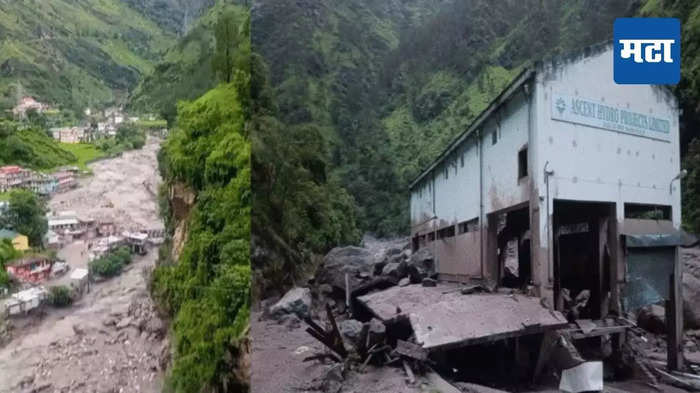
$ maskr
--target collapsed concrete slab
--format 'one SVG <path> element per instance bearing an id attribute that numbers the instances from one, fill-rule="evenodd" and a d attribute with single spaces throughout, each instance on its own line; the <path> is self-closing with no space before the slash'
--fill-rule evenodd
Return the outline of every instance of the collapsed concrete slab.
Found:
<path id="1" fill-rule="evenodd" d="M 488 294 L 461 295 L 458 286 L 440 283 L 437 287 L 426 287 L 419 285 L 412 285 L 404 287 L 393 287 L 384 291 L 359 297 L 358 301 L 374 315 L 386 323 L 390 323 L 402 318 L 408 318 L 413 329 L 417 342 L 430 351 L 454 348 L 519 336 L 540 333 L 549 330 L 554 330 L 567 326 L 567 321 L 560 312 L 552 311 L 542 307 L 538 298 L 520 295 Z"/>

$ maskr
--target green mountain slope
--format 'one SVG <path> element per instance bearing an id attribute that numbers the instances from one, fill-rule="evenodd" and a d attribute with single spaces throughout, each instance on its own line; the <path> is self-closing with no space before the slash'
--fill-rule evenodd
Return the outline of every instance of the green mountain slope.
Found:
<path id="1" fill-rule="evenodd" d="M 0 10 L 0 109 L 13 106 L 21 95 L 31 95 L 42 101 L 79 112 L 85 107 L 110 103 L 137 84 L 142 75 L 151 71 L 155 60 L 174 43 L 175 34 L 159 25 L 121 0 L 18 0 L 14 1 L 3 1 Z"/>
<path id="2" fill-rule="evenodd" d="M 237 2 L 229 1 L 220 1 L 206 12 L 203 16 L 193 23 L 188 33 L 166 52 L 162 60 L 158 63 L 153 71 L 147 75 L 134 91 L 129 102 L 129 107 L 133 110 L 158 113 L 171 122 L 175 119 L 176 111 L 176 104 L 178 100 L 193 100 L 212 88 L 216 82 L 216 77 L 213 72 L 212 63 L 215 42 L 214 33 L 214 25 L 219 15 L 227 11 L 232 11 L 240 24 L 248 17 L 248 13 L 243 6 L 232 4 Z"/>
<path id="3" fill-rule="evenodd" d="M 74 154 L 62 148 L 54 139 L 50 137 L 43 131 L 34 129 L 26 129 L 20 130 L 15 123 L 6 121 L 0 121 L 0 166 L 7 165 L 18 165 L 37 170 L 45 170 L 64 165 L 76 164 L 78 159 Z"/>
<path id="4" fill-rule="evenodd" d="M 462 130 L 525 65 L 541 57 L 575 49 L 611 38 L 613 18 L 633 14 L 634 0 L 560 2 L 555 0 L 498 1 L 476 0 L 461 1 L 409 0 L 398 2 L 378 2 L 369 0 L 281 2 L 261 0 L 253 10 L 253 45 L 264 57 L 270 68 L 270 77 L 282 120 L 289 126 L 302 125 L 318 127 L 329 140 L 332 172 L 355 199 L 359 209 L 359 221 L 362 228 L 381 235 L 408 231 L 408 183 L 458 132 Z"/>

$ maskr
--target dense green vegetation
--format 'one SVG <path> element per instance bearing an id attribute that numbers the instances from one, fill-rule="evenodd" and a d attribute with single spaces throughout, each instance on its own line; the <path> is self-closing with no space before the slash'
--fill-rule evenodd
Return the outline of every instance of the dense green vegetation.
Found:
<path id="1" fill-rule="evenodd" d="M 48 223 L 45 216 L 46 208 L 45 203 L 32 192 L 24 190 L 15 190 L 10 192 L 8 205 L 0 217 L 0 228 L 5 228 L 10 229 L 27 236 L 31 246 L 42 248 L 43 238 L 48 230 Z"/>
<path id="2" fill-rule="evenodd" d="M 140 149 L 146 144 L 146 133 L 143 128 L 137 126 L 132 124 L 121 124 L 117 130 L 117 135 L 113 138 L 106 138 L 98 140 L 95 144 L 100 151 L 109 156 L 114 156 L 128 150 L 136 149 Z"/>
<path id="3" fill-rule="evenodd" d="M 165 53 L 164 57 L 156 66 L 153 72 L 147 75 L 135 90 L 129 104 L 129 109 L 146 113 L 158 113 L 171 123 L 175 120 L 178 100 L 194 100 L 216 85 L 216 78 L 214 68 L 212 63 L 215 56 L 215 25 L 219 15 L 226 14 L 238 24 L 242 23 L 247 16 L 242 7 L 234 5 L 235 1 L 229 0 L 219 2 L 193 24 L 187 34 Z"/>
<path id="4" fill-rule="evenodd" d="M 223 83 L 192 102 L 183 102 L 178 105 L 176 124 L 159 154 L 159 165 L 166 189 L 175 185 L 185 185 L 195 193 L 196 201 L 187 214 L 186 223 L 179 223 L 173 215 L 175 210 L 166 199 L 160 203 L 169 231 L 174 230 L 173 225 L 186 225 L 187 235 L 177 260 L 171 260 L 172 254 L 168 249 L 161 252 L 161 260 L 153 275 L 152 288 L 155 297 L 166 312 L 173 316 L 172 339 L 174 350 L 173 364 L 167 380 L 166 391 L 181 392 L 225 391 L 247 391 L 249 382 L 246 369 L 247 335 L 249 322 L 251 185 L 250 180 L 250 142 L 245 124 L 249 114 L 250 74 L 249 61 L 249 20 L 237 16 L 247 14 L 247 10 L 236 7 L 223 11 L 217 23 L 231 24 L 227 28 L 236 29 L 235 39 L 217 35 L 217 48 L 234 53 L 241 61 L 235 63 L 230 83 Z M 230 70 L 214 67 L 211 75 L 225 75 Z"/>
<path id="5" fill-rule="evenodd" d="M 70 288 L 61 284 L 56 286 L 51 286 L 49 289 L 48 300 L 47 298 L 49 304 L 55 307 L 65 307 L 69 306 L 73 303 L 72 292 Z"/>
<path id="6" fill-rule="evenodd" d="M 0 111 L 15 105 L 18 98 L 24 95 L 31 95 L 44 102 L 79 113 L 87 106 L 99 106 L 114 102 L 136 85 L 141 76 L 151 71 L 160 54 L 174 43 L 175 31 L 163 27 L 129 6 L 129 2 L 118 0 L 58 0 L 52 1 L 22 0 L 18 1 L 5 1 L 0 9 Z M 163 15 L 171 15 L 178 10 L 164 2 L 159 12 Z M 155 13 L 151 13 L 155 20 L 160 20 Z"/>
<path id="7" fill-rule="evenodd" d="M 0 120 L 0 165 L 18 165 L 39 170 L 46 170 L 60 166 L 77 163 L 78 159 L 75 155 L 65 149 L 44 131 L 40 129 L 28 128 L 30 129 L 20 129 L 18 124 L 13 122 Z"/>
<path id="8" fill-rule="evenodd" d="M 311 12 L 293 3 L 262 2 L 256 15 L 253 44 L 270 66 L 270 80 L 279 109 L 280 120 L 288 127 L 302 127 L 318 130 L 328 142 L 330 174 L 356 199 L 359 228 L 383 235 L 406 232 L 408 228 L 408 206 L 407 189 L 410 182 L 444 147 L 446 143 L 467 126 L 523 67 L 540 58 L 575 49 L 611 38 L 613 19 L 632 13 L 631 0 L 562 3 L 554 0 L 508 1 L 493 2 L 482 0 L 450 2 L 419 0 L 388 4 L 364 0 L 334 1 Z"/>
<path id="9" fill-rule="evenodd" d="M 16 250 L 15 249 L 10 239 L 0 239 L 0 288 L 4 288 L 8 287 L 10 282 L 10 278 L 5 268 L 7 262 L 21 257 L 21 252 Z"/>
<path id="10" fill-rule="evenodd" d="M 682 216 L 685 229 L 700 234 L 700 61 L 700 3 L 691 1 L 673 0 L 647 0 L 640 9 L 639 14 L 643 16 L 666 17 L 675 17 L 681 20 L 682 57 L 681 72 L 681 80 L 674 88 L 675 94 L 678 98 L 681 109 L 680 135 L 681 139 L 681 153 L 683 157 L 682 167 L 688 170 L 688 175 L 682 182 Z"/>
<path id="11" fill-rule="evenodd" d="M 89 263 L 89 270 L 92 275 L 96 275 L 104 277 L 112 277 L 121 273 L 123 267 L 131 263 L 132 258 L 130 249 L 127 247 L 120 247 L 103 256 L 94 260 Z"/>

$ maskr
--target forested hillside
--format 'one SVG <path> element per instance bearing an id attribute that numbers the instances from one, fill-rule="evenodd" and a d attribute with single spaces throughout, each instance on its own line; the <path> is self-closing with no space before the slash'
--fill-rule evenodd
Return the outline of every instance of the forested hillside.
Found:
<path id="1" fill-rule="evenodd" d="M 190 29 L 176 44 L 169 49 L 155 67 L 153 71 L 146 76 L 134 91 L 128 105 L 132 110 L 159 113 L 172 124 L 176 114 L 176 104 L 178 100 L 191 100 L 200 96 L 215 85 L 216 78 L 214 74 L 212 63 L 215 50 L 215 24 L 219 15 L 225 12 L 231 11 L 231 17 L 235 19 L 237 23 L 241 23 L 247 16 L 240 7 L 233 5 L 242 3 L 242 1 L 220 1 L 212 7 L 200 18 L 192 22 Z"/>
<path id="2" fill-rule="evenodd" d="M 0 166 L 7 165 L 18 165 L 37 170 L 45 170 L 55 168 L 63 165 L 76 164 L 78 159 L 74 154 L 61 148 L 57 142 L 40 129 L 21 129 L 13 122 L 0 120 Z"/>
<path id="3" fill-rule="evenodd" d="M 158 12 L 152 6 L 154 20 L 128 4 L 148 4 L 143 0 L 54 0 L 50 1 L 32 0 L 2 0 L 0 4 L 0 111 L 15 105 L 19 96 L 30 95 L 43 102 L 80 113 L 86 107 L 106 104 L 125 97 L 128 90 L 133 88 L 142 76 L 153 69 L 153 65 L 163 52 L 175 42 L 176 32 L 172 23 L 159 24 L 159 17 L 177 20 L 172 14 L 175 9 L 162 2 Z"/>
<path id="4" fill-rule="evenodd" d="M 559 53 L 611 38 L 613 19 L 634 13 L 631 0 L 558 2 L 554 0 L 504 1 L 439 1 L 415 0 L 398 3 L 361 0 L 338 2 L 307 1 L 302 5 L 262 0 L 254 10 L 254 45 L 270 66 L 270 81 L 279 105 L 280 117 L 285 124 L 315 127 L 329 140 L 330 170 L 356 200 L 360 228 L 382 235 L 407 232 L 407 188 L 410 181 L 459 131 L 463 130 L 497 93 L 527 64 L 541 57 Z"/>
<path id="5" fill-rule="evenodd" d="M 666 0 L 560 1 L 553 0 L 459 1 L 408 0 L 401 2 L 376 2 L 371 0 L 282 2 L 259 0 L 253 10 L 253 45 L 269 68 L 269 95 L 275 109 L 275 119 L 263 126 L 282 135 L 271 140 L 289 138 L 286 147 L 277 151 L 281 167 L 298 169 L 298 155 L 316 158 L 303 164 L 311 174 L 322 173 L 322 183 L 332 184 L 341 195 L 346 191 L 351 197 L 333 199 L 350 204 L 341 208 L 331 206 L 326 217 L 355 207 L 356 215 L 341 215 L 347 228 L 335 233 L 346 235 L 358 230 L 384 235 L 408 232 L 408 184 L 459 132 L 463 131 L 512 78 L 533 62 L 611 39 L 614 18 L 626 16 L 676 16 L 683 22 L 683 78 L 676 90 L 683 106 L 683 152 L 697 127 L 699 66 L 697 46 L 700 14 L 695 2 Z M 314 259 L 303 255 L 340 244 L 339 237 L 319 236 L 324 230 L 305 229 L 298 218 L 292 224 L 280 219 L 276 238 L 280 255 L 254 255 L 254 266 L 282 265 L 282 259 L 300 271 Z M 266 208 L 273 205 L 270 189 L 283 188 L 288 210 L 313 204 L 303 197 L 310 187 L 266 174 L 263 181 L 265 194 L 259 201 Z M 295 130 L 304 130 L 315 143 L 304 142 Z M 294 240 L 298 231 L 317 243 Z M 688 180 L 686 200 L 697 194 Z M 700 185 L 700 169 L 690 172 Z M 686 209 L 698 203 L 686 203 Z M 292 263 L 303 259 L 306 264 Z"/>
<path id="6" fill-rule="evenodd" d="M 246 7 L 232 6 L 219 9 L 213 17 L 212 31 L 207 33 L 215 39 L 214 64 L 208 84 L 217 86 L 192 101 L 183 101 L 178 104 L 174 126 L 159 155 L 159 167 L 164 180 L 160 193 L 161 212 L 172 239 L 161 250 L 158 266 L 152 275 L 152 292 L 162 308 L 172 317 L 171 334 L 173 353 L 172 365 L 166 383 L 166 392 L 228 392 L 249 391 L 248 341 L 250 280 L 251 150 L 246 122 L 249 118 L 250 92 L 250 23 Z"/>

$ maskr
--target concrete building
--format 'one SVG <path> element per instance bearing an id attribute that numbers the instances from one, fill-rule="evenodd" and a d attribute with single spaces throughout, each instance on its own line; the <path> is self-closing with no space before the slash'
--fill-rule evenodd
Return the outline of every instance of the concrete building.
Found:
<path id="1" fill-rule="evenodd" d="M 47 280 L 50 276 L 53 262 L 48 257 L 37 255 L 33 256 L 27 256 L 17 260 L 9 262 L 6 267 L 8 274 L 21 282 L 35 284 Z"/>
<path id="2" fill-rule="evenodd" d="M 612 311 L 632 310 L 670 297 L 669 276 L 681 277 L 677 246 L 680 242 L 681 205 L 680 198 L 679 107 L 673 95 L 664 87 L 645 85 L 616 85 L 613 79 L 612 43 L 593 46 L 579 53 L 540 62 L 520 73 L 460 136 L 455 139 L 434 162 L 421 173 L 410 187 L 411 231 L 414 250 L 426 247 L 433 251 L 441 279 L 457 281 L 485 280 L 503 286 L 527 288 L 548 300 L 558 310 L 565 308 L 568 299 L 590 290 L 591 306 L 583 318 L 603 318 Z M 680 295 L 680 285 L 674 285 L 675 296 Z"/>
<path id="3" fill-rule="evenodd" d="M 28 97 L 23 97 L 13 109 L 12 112 L 17 117 L 24 118 L 29 110 L 33 110 L 38 113 L 42 113 L 50 109 L 48 105 L 39 102 L 32 97 L 26 96 Z"/>
<path id="4" fill-rule="evenodd" d="M 0 192 L 6 192 L 10 190 L 22 187 L 29 181 L 32 176 L 32 171 L 21 167 L 12 165 L 13 166 L 6 166 L 0 167 Z"/>
<path id="5" fill-rule="evenodd" d="M 25 188 L 29 189 L 35 193 L 42 196 L 49 196 L 56 192 L 58 188 L 59 183 L 58 179 L 54 176 L 46 175 L 35 171 L 25 184 Z"/>
<path id="6" fill-rule="evenodd" d="M 61 143 L 76 144 L 87 141 L 89 137 L 86 127 L 61 127 L 59 128 L 52 128 L 51 130 L 53 138 Z"/>
<path id="7" fill-rule="evenodd" d="M 67 171 L 61 171 L 53 173 L 52 176 L 56 179 L 57 183 L 56 192 L 64 192 L 73 188 L 77 186 L 77 184 L 74 173 L 66 170 Z"/>

